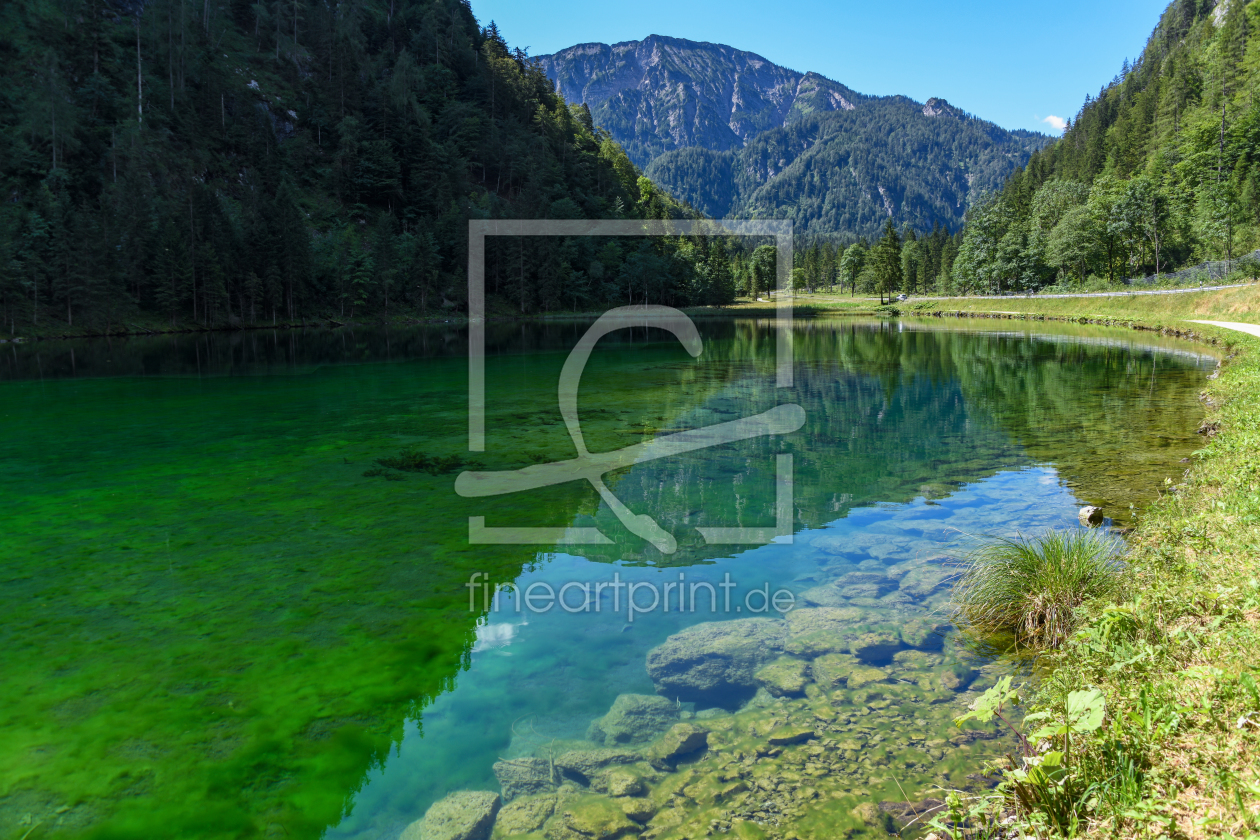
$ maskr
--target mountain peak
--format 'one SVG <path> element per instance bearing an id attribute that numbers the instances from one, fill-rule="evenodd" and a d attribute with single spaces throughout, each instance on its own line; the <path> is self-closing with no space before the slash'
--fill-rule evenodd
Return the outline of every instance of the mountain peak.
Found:
<path id="1" fill-rule="evenodd" d="M 933 117 L 944 114 L 952 116 L 963 116 L 964 112 L 948 103 L 945 99 L 932 97 L 923 105 L 922 112 L 924 116 Z"/>
<path id="2" fill-rule="evenodd" d="M 610 134 L 651 180 L 713 217 L 792 218 L 803 235 L 876 236 L 889 217 L 923 231 L 938 223 L 956 231 L 972 191 L 992 189 L 1049 137 L 1013 134 L 981 120 L 967 119 L 963 111 L 936 97 L 923 104 L 906 96 L 865 96 L 816 72 L 801 72 L 776 64 L 755 53 L 724 45 L 653 34 L 643 39 L 612 44 L 581 44 L 538 59 L 565 99 L 588 105 L 595 123 Z"/>
<path id="3" fill-rule="evenodd" d="M 621 141 L 634 161 L 642 167 L 661 152 L 695 146 L 716 150 L 740 149 L 753 135 L 782 126 L 803 115 L 817 112 L 853 110 L 867 98 L 817 73 L 803 73 L 775 64 L 761 55 L 725 45 L 653 34 L 642 40 L 607 44 L 581 44 L 538 59 L 565 99 L 589 105 L 599 123 Z"/>

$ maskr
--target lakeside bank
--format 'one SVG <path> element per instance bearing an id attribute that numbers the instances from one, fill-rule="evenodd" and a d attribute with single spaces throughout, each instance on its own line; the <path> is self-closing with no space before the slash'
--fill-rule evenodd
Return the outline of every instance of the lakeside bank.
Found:
<path id="1" fill-rule="evenodd" d="M 1251 289 L 1249 296 L 1231 292 L 1208 293 L 1201 297 L 1090 300 L 1088 313 L 1066 300 L 1018 300 L 999 312 L 976 307 L 940 312 L 941 316 L 1069 321 L 1122 326 L 1208 343 L 1225 350 L 1221 365 L 1210 375 L 1200 396 L 1207 415 L 1199 430 L 1206 440 L 1181 476 L 1167 476 L 1163 495 L 1142 514 L 1128 540 L 1129 581 L 1123 598 L 1087 605 L 1079 631 L 1061 649 L 1044 655 L 1047 676 L 1025 695 L 1023 712 L 1070 720 L 1069 694 L 1098 688 L 1105 697 L 1105 716 L 1099 729 L 1058 743 L 1065 751 L 1059 770 L 1029 774 L 1024 767 L 1007 768 L 1007 793 L 999 808 L 1012 827 L 1031 835 L 1181 837 L 1254 836 L 1260 825 L 1260 422 L 1260 337 L 1218 324 L 1202 324 L 1204 314 L 1229 322 L 1255 321 L 1260 296 Z M 967 804 L 991 815 L 995 802 Z"/>

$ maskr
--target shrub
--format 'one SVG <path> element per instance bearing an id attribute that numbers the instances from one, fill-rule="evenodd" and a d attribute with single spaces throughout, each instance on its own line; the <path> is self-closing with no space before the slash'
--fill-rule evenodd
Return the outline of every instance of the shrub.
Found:
<path id="1" fill-rule="evenodd" d="M 1045 648 L 1060 646 L 1074 629 L 1074 610 L 1089 599 L 1117 597 L 1122 587 L 1121 542 L 1099 531 L 1075 530 L 1049 531 L 1039 536 L 998 539 L 976 551 L 952 591 L 952 619 L 962 629 L 980 637 L 1013 637 L 1017 646 Z"/>

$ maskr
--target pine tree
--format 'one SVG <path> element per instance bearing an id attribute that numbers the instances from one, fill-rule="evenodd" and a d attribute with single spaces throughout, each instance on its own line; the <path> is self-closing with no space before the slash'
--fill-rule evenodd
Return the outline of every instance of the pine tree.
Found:
<path id="1" fill-rule="evenodd" d="M 885 295 L 891 297 L 894 291 L 902 287 L 903 280 L 901 254 L 901 239 L 890 217 L 886 222 L 882 237 L 873 250 L 872 263 L 881 303 L 885 302 Z"/>

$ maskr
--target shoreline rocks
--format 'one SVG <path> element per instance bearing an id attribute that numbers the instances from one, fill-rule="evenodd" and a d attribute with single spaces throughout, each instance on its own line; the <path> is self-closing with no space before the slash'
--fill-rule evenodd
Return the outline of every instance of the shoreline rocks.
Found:
<path id="1" fill-rule="evenodd" d="M 1105 519 L 1104 514 L 1101 508 L 1094 506 L 1086 506 L 1081 508 L 1078 514 L 1078 519 L 1081 525 L 1085 527 L 1096 527 L 1103 524 Z"/>

